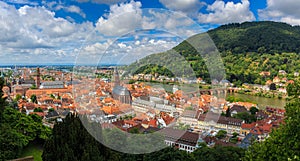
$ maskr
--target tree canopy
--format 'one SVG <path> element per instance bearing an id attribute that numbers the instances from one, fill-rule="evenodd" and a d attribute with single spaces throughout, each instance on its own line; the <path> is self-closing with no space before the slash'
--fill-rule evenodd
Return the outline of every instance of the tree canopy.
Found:
<path id="1" fill-rule="evenodd" d="M 2 90 L 0 92 L 0 112 L 1 110 L 0 117 L 0 160 L 4 160 L 15 159 L 19 157 L 20 153 L 27 144 L 34 141 L 41 143 L 48 138 L 51 134 L 51 129 L 43 125 L 40 116 L 34 115 L 28 115 L 21 113 L 15 109 L 9 106 L 2 97 Z M 0 77 L 0 88 L 2 89 L 3 82 Z"/>

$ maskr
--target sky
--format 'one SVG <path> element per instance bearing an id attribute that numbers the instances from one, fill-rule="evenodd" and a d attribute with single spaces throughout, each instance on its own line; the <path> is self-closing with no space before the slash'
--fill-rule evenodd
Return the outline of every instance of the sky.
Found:
<path id="1" fill-rule="evenodd" d="M 208 1 L 198 0 L 116 0 L 45 0 L 41 1 L 27 0 L 5 0 L 0 2 L 0 65 L 31 64 L 88 64 L 111 63 L 128 64 L 148 55 L 165 51 L 170 49 L 189 37 L 198 33 L 203 33 L 208 30 L 212 29 L 224 24 L 233 23 L 239 23 L 247 21 L 262 21 L 267 20 L 283 22 L 293 25 L 300 25 L 300 4 L 298 0 L 228 0 L 222 1 L 206 0 Z"/>

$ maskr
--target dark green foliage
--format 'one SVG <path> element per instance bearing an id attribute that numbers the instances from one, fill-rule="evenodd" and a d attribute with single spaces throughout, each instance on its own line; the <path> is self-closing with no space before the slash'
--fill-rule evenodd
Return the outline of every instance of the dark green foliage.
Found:
<path id="1" fill-rule="evenodd" d="M 54 110 L 54 108 L 50 108 L 49 110 L 48 108 L 48 112 L 53 112 Z"/>
<path id="2" fill-rule="evenodd" d="M 192 155 L 190 155 L 186 152 L 185 151 L 175 150 L 174 148 L 170 148 L 170 147 L 159 151 L 144 155 L 144 160 L 147 161 L 157 160 L 158 161 L 190 161 L 195 160 L 192 157 Z"/>
<path id="3" fill-rule="evenodd" d="M 221 52 L 226 51 L 230 51 L 237 54 L 242 53 L 250 52 L 269 53 L 294 52 L 298 53 L 300 44 L 300 26 L 292 26 L 284 23 L 272 22 L 247 22 L 240 24 L 231 24 L 222 26 L 214 30 L 208 32 L 218 48 Z"/>
<path id="4" fill-rule="evenodd" d="M 132 79 L 130 79 L 128 83 L 129 84 L 134 84 L 136 81 Z"/>
<path id="5" fill-rule="evenodd" d="M 0 78 L 0 90 L 1 88 L 0 93 L 0 123 L 2 120 L 1 121 L 2 117 L 2 113 L 4 110 L 5 106 L 7 106 L 7 104 L 4 98 L 3 97 L 3 93 L 2 89 L 4 85 L 4 81 L 3 78 Z"/>
<path id="6" fill-rule="evenodd" d="M 256 121 L 256 119 L 255 115 L 252 115 L 247 112 L 241 112 L 236 114 L 232 117 L 240 119 L 245 121 L 245 123 L 251 123 Z"/>
<path id="7" fill-rule="evenodd" d="M 300 93 L 300 84 L 298 79 L 298 83 L 290 84 L 287 86 L 287 90 L 289 97 L 294 98 L 295 98 L 299 97 Z"/>
<path id="8" fill-rule="evenodd" d="M 271 83 L 269 87 L 271 91 L 272 90 L 276 90 L 276 84 L 275 83 Z"/>
<path id="9" fill-rule="evenodd" d="M 197 161 L 221 161 L 219 160 L 226 161 L 238 161 L 243 157 L 245 152 L 244 151 L 243 149 L 236 147 L 225 147 L 217 146 L 213 148 L 205 147 L 203 147 L 198 149 L 194 152 L 191 154 L 194 156 L 194 160 Z"/>
<path id="10" fill-rule="evenodd" d="M 41 143 L 50 136 L 51 132 L 49 128 L 42 125 L 42 122 L 40 117 L 36 115 L 30 115 L 28 116 L 19 112 L 19 111 L 8 106 L 8 105 L 2 97 L 2 90 L 0 90 L 0 160 L 15 159 L 19 157 L 20 153 L 26 145 L 30 142 L 36 141 Z M 2 89 L 3 85 L 3 81 L 4 80 L 0 79 L 0 88 Z"/>
<path id="11" fill-rule="evenodd" d="M 23 97 L 19 94 L 17 94 L 15 97 L 15 101 L 18 101 Z"/>
<path id="12" fill-rule="evenodd" d="M 257 111 L 258 113 L 258 109 L 255 107 L 251 107 L 250 110 L 251 115 L 255 115 L 256 113 Z"/>
<path id="13" fill-rule="evenodd" d="M 33 94 L 33 96 L 32 94 L 30 98 L 32 103 L 37 103 L 37 98 L 35 94 Z"/>
<path id="14" fill-rule="evenodd" d="M 141 67 L 136 70 L 133 74 L 141 74 L 139 73 L 148 74 L 152 74 L 159 73 L 157 74 L 162 75 L 170 77 L 174 77 L 174 74 L 169 70 L 165 67 L 158 65 L 152 64 L 148 64 L 150 65 L 146 65 Z"/>
<path id="15" fill-rule="evenodd" d="M 36 109 L 35 107 L 34 112 L 43 112 L 43 110 L 39 107 L 37 108 Z"/>
<path id="16" fill-rule="evenodd" d="M 22 150 L 29 142 L 34 141 L 42 142 L 50 136 L 51 130 L 47 127 L 43 126 L 41 120 L 39 116 L 35 115 L 26 116 L 25 114 L 22 114 L 14 109 L 7 107 L 2 115 L 3 117 L 0 127 L 0 143 L 1 148 L 0 153 L 0 160 L 13 159 L 17 158 Z"/>
<path id="17" fill-rule="evenodd" d="M 0 160 L 15 159 L 16 157 L 17 159 L 20 154 L 24 146 L 25 147 L 28 143 L 28 139 L 27 141 L 26 136 L 20 133 L 16 130 L 11 128 L 9 125 L 0 123 L 0 128 Z"/>
<path id="18" fill-rule="evenodd" d="M 45 142 L 42 158 L 46 161 L 50 161 L 57 160 L 55 161 L 64 160 L 70 160 L 74 161 L 79 160 L 86 160 L 93 161 L 105 160 L 104 157 L 108 154 L 103 150 L 103 146 L 97 141 L 87 132 L 80 119 L 77 115 L 70 114 L 66 118 L 62 123 L 58 123 L 54 125 L 53 131 L 53 135 L 50 139 Z M 102 128 L 97 128 L 98 130 Z"/>
<path id="19" fill-rule="evenodd" d="M 223 130 L 219 130 L 217 134 L 216 135 L 217 138 L 220 139 L 225 138 L 227 134 L 227 131 Z"/>

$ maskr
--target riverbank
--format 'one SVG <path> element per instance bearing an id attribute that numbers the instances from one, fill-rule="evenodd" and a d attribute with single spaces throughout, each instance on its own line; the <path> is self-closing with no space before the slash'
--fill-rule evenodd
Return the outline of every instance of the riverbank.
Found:
<path id="1" fill-rule="evenodd" d="M 260 91 L 248 89 L 241 89 L 237 91 L 236 92 L 236 93 L 249 95 L 262 97 L 269 98 L 285 99 L 288 98 L 288 95 L 284 93 L 276 91 Z"/>

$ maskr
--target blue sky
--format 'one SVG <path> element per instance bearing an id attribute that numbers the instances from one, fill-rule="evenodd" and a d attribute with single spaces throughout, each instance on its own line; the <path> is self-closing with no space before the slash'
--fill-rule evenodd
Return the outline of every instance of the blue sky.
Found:
<path id="1" fill-rule="evenodd" d="M 293 25 L 300 25 L 300 3 L 296 0 L 230 0 L 220 1 L 209 0 L 205 1 L 201 0 L 96 0 L 45 0 L 41 1 L 25 0 L 5 0 L 0 2 L 0 52 L 0 64 L 58 64 L 82 62 L 83 63 L 98 63 L 103 61 L 110 62 L 129 63 L 150 54 L 165 51 L 172 48 L 189 36 L 215 28 L 223 24 L 234 23 L 239 23 L 247 21 L 258 21 L 269 20 L 283 22 Z"/>
<path id="2" fill-rule="evenodd" d="M 7 3 L 13 5 L 17 8 L 19 8 L 25 5 L 34 6 L 47 6 L 47 10 L 48 9 L 56 13 L 56 17 L 61 17 L 65 18 L 70 17 L 77 23 L 81 23 L 85 21 L 97 22 L 98 19 L 105 14 L 109 13 L 110 5 L 119 4 L 114 2 L 124 3 L 131 1 L 129 0 L 115 0 L 111 2 L 107 3 L 105 1 L 99 0 L 94 1 L 92 0 L 68 0 L 60 1 L 62 0 L 56 1 L 48 0 L 44 1 L 10 0 L 6 0 Z M 141 8 L 161 8 L 169 10 L 179 11 L 178 8 L 170 7 L 161 1 L 159 0 L 140 0 L 141 4 L 142 4 Z M 259 18 L 258 13 L 258 9 L 262 9 L 266 8 L 267 4 L 266 0 L 255 0 L 250 2 L 250 9 L 253 13 L 258 20 Z M 186 0 L 191 3 L 200 2 L 204 4 L 199 4 L 199 12 L 204 13 L 210 13 L 206 10 L 208 5 L 212 5 L 216 0 L 208 0 L 204 1 L 194 0 Z M 71 12 L 67 10 L 62 8 L 62 6 L 66 7 L 74 6 L 79 7 L 81 11 L 86 15 L 84 16 L 80 15 L 77 11 Z M 224 3 L 232 2 L 236 4 L 241 3 L 241 0 L 225 0 Z M 168 0 L 171 2 L 172 4 L 172 0 Z M 54 5 L 51 8 L 50 5 Z M 190 16 L 194 19 L 195 17 Z M 181 1 L 177 0 L 175 1 Z"/>

